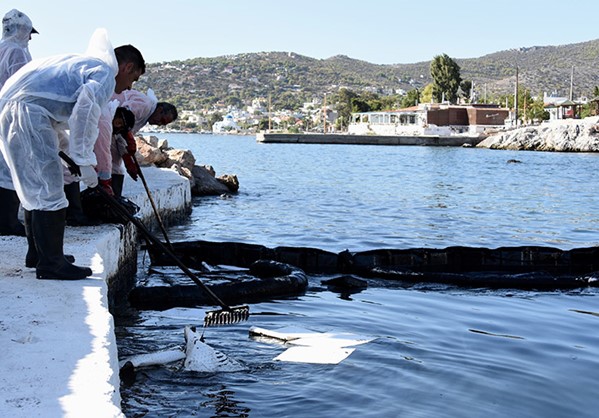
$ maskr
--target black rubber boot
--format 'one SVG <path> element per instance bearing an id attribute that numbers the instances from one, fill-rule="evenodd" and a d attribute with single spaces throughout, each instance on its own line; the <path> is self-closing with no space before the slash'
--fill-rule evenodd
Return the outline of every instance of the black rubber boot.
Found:
<path id="1" fill-rule="evenodd" d="M 83 211 L 81 199 L 79 182 L 74 182 L 64 186 L 64 191 L 69 204 L 66 214 L 66 223 L 70 226 L 93 226 L 100 225 L 101 221 L 88 217 Z"/>
<path id="2" fill-rule="evenodd" d="M 12 190 L 0 187 L 0 235 L 5 235 L 26 236 L 24 225 L 18 220 L 18 213 L 20 202 L 16 192 Z"/>
<path id="3" fill-rule="evenodd" d="M 61 280 L 76 280 L 85 278 L 93 274 L 90 268 L 77 266 L 70 263 L 66 260 L 63 250 L 64 233 L 66 221 L 65 219 L 66 209 L 62 209 L 57 211 L 42 211 L 36 210 L 32 212 L 31 220 L 33 236 L 39 259 L 36 268 L 36 276 L 38 279 Z"/>
<path id="4" fill-rule="evenodd" d="M 124 182 L 124 177 L 126 176 L 119 174 L 112 174 L 112 187 L 114 194 L 115 197 L 121 197 L 122 195 L 123 186 Z"/>
<path id="5" fill-rule="evenodd" d="M 36 268 L 38 261 L 38 255 L 31 227 L 32 218 L 32 212 L 30 211 L 24 210 L 24 227 L 27 239 L 28 249 L 25 260 L 25 266 L 29 268 Z M 70 263 L 75 263 L 75 258 L 73 255 L 65 254 L 65 259 Z"/>

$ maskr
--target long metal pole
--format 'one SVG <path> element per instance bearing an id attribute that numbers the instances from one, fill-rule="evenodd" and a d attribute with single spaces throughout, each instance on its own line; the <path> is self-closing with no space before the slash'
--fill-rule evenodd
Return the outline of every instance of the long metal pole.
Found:
<path id="1" fill-rule="evenodd" d="M 572 66 L 571 71 L 570 89 L 569 96 L 569 100 L 572 101 L 573 101 L 573 82 L 574 66 Z"/>
<path id="2" fill-rule="evenodd" d="M 518 66 L 516 66 L 515 88 L 514 95 L 514 119 L 515 125 L 517 128 L 518 124 Z"/>
<path id="3" fill-rule="evenodd" d="M 147 183 L 140 166 L 134 154 L 133 156 L 133 160 L 137 168 L 138 172 L 143 184 L 156 217 L 157 217 L 158 223 L 167 244 L 172 251 L 172 245 L 168 237 L 167 232 L 160 215 L 151 193 Z"/>

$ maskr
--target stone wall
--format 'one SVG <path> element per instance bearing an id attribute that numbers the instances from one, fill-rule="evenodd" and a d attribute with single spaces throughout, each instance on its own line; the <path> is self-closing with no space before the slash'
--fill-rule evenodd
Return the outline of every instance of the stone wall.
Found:
<path id="1" fill-rule="evenodd" d="M 118 251 L 105 251 L 103 255 L 108 291 L 109 308 L 112 313 L 117 313 L 127 309 L 127 296 L 130 290 L 134 287 L 137 270 L 138 252 L 143 237 L 133 223 L 129 222 L 125 225 L 115 225 L 118 233 L 101 236 L 105 242 L 100 245 L 107 248 L 118 248 Z M 174 171 L 155 167 L 142 167 L 152 198 L 165 227 L 179 223 L 191 214 L 191 194 L 189 181 Z M 159 226 L 159 222 L 155 214 L 150 199 L 140 179 L 136 183 L 127 177 L 123 192 L 124 196 L 139 206 L 140 210 L 136 216 L 150 232 L 164 242 Z"/>

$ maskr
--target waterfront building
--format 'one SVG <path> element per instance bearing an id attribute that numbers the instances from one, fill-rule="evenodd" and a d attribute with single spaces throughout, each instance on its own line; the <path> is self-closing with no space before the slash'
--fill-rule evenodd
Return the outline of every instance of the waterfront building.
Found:
<path id="1" fill-rule="evenodd" d="M 509 116 L 509 109 L 487 104 L 458 105 L 440 104 L 420 104 L 420 105 L 393 111 L 386 111 L 353 113 L 348 129 L 348 134 L 364 135 L 400 136 L 405 135 L 437 135 L 441 136 L 458 135 L 474 135 L 482 133 L 488 130 L 494 130 L 504 128 L 506 120 Z"/>

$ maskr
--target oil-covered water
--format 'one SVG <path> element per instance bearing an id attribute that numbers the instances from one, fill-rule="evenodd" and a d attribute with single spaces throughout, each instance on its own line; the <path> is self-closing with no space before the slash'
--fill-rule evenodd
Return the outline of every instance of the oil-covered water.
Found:
<path id="1" fill-rule="evenodd" d="M 206 343 L 248 366 L 243 372 L 210 374 L 184 371 L 176 365 L 140 370 L 133 385 L 122 387 L 123 410 L 127 416 L 311 417 L 354 416 L 366 417 L 495 416 L 593 417 L 599 408 L 594 385 L 599 368 L 599 312 L 596 288 L 545 292 L 475 289 L 430 285 L 416 285 L 370 280 L 368 288 L 358 293 L 341 295 L 320 284 L 325 277 L 311 276 L 309 289 L 302 297 L 252 304 L 249 322 L 206 330 Z M 565 249 L 595 245 L 599 232 L 597 195 L 599 155 L 501 151 L 456 148 L 257 144 L 252 136 L 163 135 L 173 147 L 192 149 L 198 164 L 212 164 L 218 174 L 238 174 L 241 189 L 238 195 L 195 199 L 191 222 L 170 229 L 171 240 L 197 239 L 246 242 L 271 246 L 285 245 L 315 247 L 331 251 L 419 247 L 544 245 Z M 373 338 L 336 366 L 272 361 L 285 347 L 249 337 L 250 326 L 274 329 L 291 325 L 319 332 L 345 332 Z M 202 324 L 202 311 L 182 308 L 163 312 L 147 311 L 133 317 L 117 318 L 119 352 L 124 356 L 183 344 L 183 327 Z M 145 280 L 142 264 L 139 280 Z"/>

